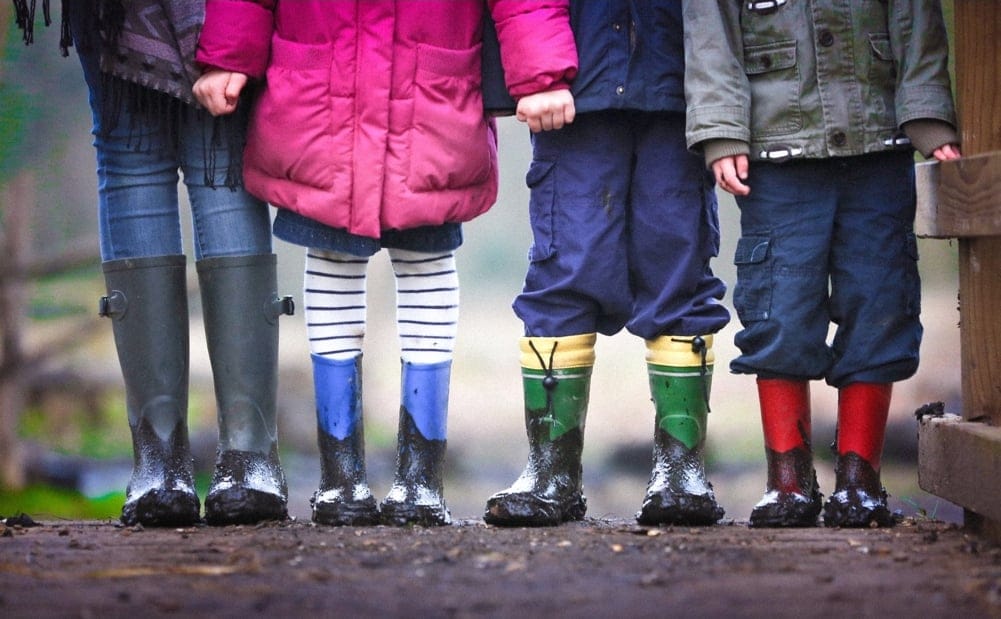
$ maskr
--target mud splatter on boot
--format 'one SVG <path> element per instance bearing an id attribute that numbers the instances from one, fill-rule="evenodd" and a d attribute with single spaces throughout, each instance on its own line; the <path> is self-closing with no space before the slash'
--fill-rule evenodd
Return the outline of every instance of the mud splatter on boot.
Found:
<path id="1" fill-rule="evenodd" d="M 704 455 L 713 367 L 712 336 L 664 336 L 646 341 L 649 384 L 656 411 L 653 469 L 641 509 L 636 516 L 638 523 L 651 526 L 664 524 L 698 526 L 712 525 L 725 514 L 718 504 L 705 472 Z"/>
<path id="2" fill-rule="evenodd" d="M 881 484 L 879 474 L 864 458 L 853 452 L 837 456 L 835 466 L 836 482 L 835 489 L 823 508 L 825 526 L 830 527 L 860 528 L 867 527 L 893 527 L 897 520 L 887 507 L 888 496 Z"/>
<path id="3" fill-rule="evenodd" d="M 528 461 L 519 478 L 508 488 L 491 496 L 487 502 L 484 519 L 487 523 L 502 526 L 555 526 L 564 522 L 584 519 L 587 503 L 582 490 L 582 452 L 591 373 L 594 362 L 594 333 L 556 338 L 522 338 L 520 343 L 525 412 L 525 423 L 529 447 Z"/>
<path id="4" fill-rule="evenodd" d="M 318 436 L 321 459 L 321 481 L 318 489 L 310 499 L 313 522 L 333 526 L 366 526 L 380 524 L 378 505 L 365 479 L 364 457 L 358 430 L 346 439 L 340 440 L 329 435 L 321 427 Z"/>
<path id="5" fill-rule="evenodd" d="M 270 454 L 235 450 L 225 451 L 217 456 L 213 478 L 205 503 L 205 519 L 208 524 L 217 526 L 239 524 L 250 524 L 262 521 L 287 519 L 287 486 L 278 458 L 277 447 L 273 447 Z"/>
<path id="6" fill-rule="evenodd" d="M 766 448 L 769 476 L 766 494 L 752 510 L 750 518 L 750 527 L 769 528 L 813 527 L 817 525 L 817 519 L 821 509 L 823 497 L 820 492 L 810 450 L 801 448 L 779 453 Z"/>
<path id="7" fill-rule="evenodd" d="M 488 498 L 484 520 L 489 524 L 504 526 L 555 526 L 565 522 L 583 519 L 586 513 L 586 498 L 583 494 L 581 481 L 582 473 L 581 456 L 584 432 L 579 428 L 574 428 L 553 441 L 537 442 L 530 447 L 529 460 L 522 474 L 509 488 Z M 549 427 L 539 417 L 527 422 L 538 427 L 530 433 L 549 432 Z"/>
<path id="8" fill-rule="evenodd" d="M 427 527 L 449 525 L 452 520 L 443 498 L 443 479 L 446 448 L 447 422 L 451 361 L 428 364 L 419 364 L 401 360 L 401 402 L 399 419 L 397 467 L 393 485 L 381 506 L 382 523 L 394 526 L 417 525 Z"/>
<path id="9" fill-rule="evenodd" d="M 679 441 L 670 436 L 666 432 L 658 431 L 654 452 L 654 467 L 641 509 L 636 518 L 640 524 L 651 526 L 665 524 L 674 525 L 701 526 L 715 524 L 725 513 L 716 501 L 711 483 L 706 478 L 701 448 L 689 449 Z"/>
<path id="10" fill-rule="evenodd" d="M 451 525 L 452 519 L 443 499 L 443 469 L 447 441 L 424 438 L 406 407 L 401 407 L 400 418 L 397 470 L 393 486 L 380 506 L 382 523 L 392 526 L 416 525 L 426 527 Z"/>
<path id="11" fill-rule="evenodd" d="M 127 526 L 135 525 L 172 527 L 192 525 L 200 521 L 200 503 L 194 488 L 191 458 L 186 427 L 179 423 L 166 441 L 160 439 L 147 420 L 143 419 L 133 431 L 134 466 L 131 478 L 126 490 L 126 501 L 122 509 L 121 522 Z"/>
<path id="12" fill-rule="evenodd" d="M 265 520 L 287 519 L 287 488 L 277 449 L 277 388 L 278 320 L 281 315 L 291 315 L 295 309 L 290 297 L 279 297 L 276 292 L 276 256 L 272 254 L 225 256 L 201 259 L 196 264 L 200 283 L 205 330 L 215 389 L 219 438 L 215 468 L 205 506 L 205 520 L 212 525 L 247 524 Z"/>

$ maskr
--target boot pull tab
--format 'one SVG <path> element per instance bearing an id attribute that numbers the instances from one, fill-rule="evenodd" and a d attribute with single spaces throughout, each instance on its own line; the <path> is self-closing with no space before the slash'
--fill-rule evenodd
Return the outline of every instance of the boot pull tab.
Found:
<path id="1" fill-rule="evenodd" d="M 545 374 L 542 383 L 544 389 L 546 393 L 546 416 L 551 419 L 553 418 L 553 394 L 558 385 L 559 381 L 553 373 L 553 364 L 555 352 L 558 345 L 558 341 L 554 341 L 550 353 L 548 366 L 535 346 L 533 341 L 529 340 L 529 346 L 535 354 Z"/>
<path id="2" fill-rule="evenodd" d="M 112 290 L 108 295 L 100 297 L 98 307 L 98 315 L 102 317 L 109 317 L 113 319 L 120 319 L 125 313 L 127 306 L 127 299 L 124 293 L 117 290 Z"/>
<path id="3" fill-rule="evenodd" d="M 266 309 L 266 316 L 269 323 L 273 324 L 277 318 L 283 315 L 294 316 L 295 306 L 294 300 L 291 294 L 279 297 L 277 296 L 271 300 Z"/>
<path id="4" fill-rule="evenodd" d="M 690 341 L 693 353 L 700 354 L 700 376 L 702 384 L 704 400 L 706 405 L 707 413 L 711 413 L 709 398 L 708 371 L 707 360 L 708 348 L 703 337 L 699 336 L 694 336 Z M 676 339 L 673 341 L 688 341 L 683 339 Z"/>

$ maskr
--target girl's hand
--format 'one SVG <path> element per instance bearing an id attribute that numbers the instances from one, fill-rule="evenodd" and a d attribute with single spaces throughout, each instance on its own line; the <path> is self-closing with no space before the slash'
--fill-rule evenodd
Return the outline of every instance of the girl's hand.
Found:
<path id="1" fill-rule="evenodd" d="M 744 196 L 750 194 L 750 188 L 745 182 L 748 177 L 748 159 L 747 155 L 742 154 L 723 157 L 712 162 L 712 168 L 717 184 L 726 191 L 734 195 Z"/>
<path id="2" fill-rule="evenodd" d="M 246 74 L 215 69 L 209 69 L 194 84 L 192 90 L 195 97 L 206 110 L 214 116 L 230 114 L 236 110 L 240 94 L 247 82 L 248 78 Z"/>
<path id="3" fill-rule="evenodd" d="M 519 121 L 526 122 L 532 132 L 537 133 L 541 131 L 559 129 L 573 122 L 575 115 L 574 99 L 570 91 L 565 89 L 537 93 L 522 98 L 517 102 L 516 116 Z"/>
<path id="4" fill-rule="evenodd" d="M 958 145 L 946 144 L 932 152 L 935 159 L 939 161 L 953 160 L 961 157 L 961 152 Z"/>

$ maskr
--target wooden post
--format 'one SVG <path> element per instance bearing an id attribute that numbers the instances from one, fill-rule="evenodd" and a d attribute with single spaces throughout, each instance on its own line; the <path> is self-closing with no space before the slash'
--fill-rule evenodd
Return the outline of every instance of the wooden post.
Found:
<path id="1" fill-rule="evenodd" d="M 963 404 L 962 418 L 922 418 L 919 428 L 919 481 L 922 488 L 963 506 L 968 527 L 1001 542 L 1001 316 L 1001 202 L 996 194 L 1001 163 L 1001 103 L 1001 13 L 996 0 L 955 0 L 955 48 L 957 100 L 964 158 L 957 162 L 942 163 L 938 185 L 936 213 L 926 219 L 934 222 L 934 236 L 959 236 L 959 289 L 962 386 Z"/>
<path id="2" fill-rule="evenodd" d="M 1001 323 L 997 316 L 1001 307 L 1001 236 L 959 239 L 960 279 L 961 336 L 964 418 L 968 420 L 984 420 L 995 426 L 1001 426 Z M 957 70 L 957 99 L 964 155 L 971 156 L 1001 150 L 1001 43 L 1001 12 L 995 0 L 957 0 L 955 7 L 955 42 Z"/>

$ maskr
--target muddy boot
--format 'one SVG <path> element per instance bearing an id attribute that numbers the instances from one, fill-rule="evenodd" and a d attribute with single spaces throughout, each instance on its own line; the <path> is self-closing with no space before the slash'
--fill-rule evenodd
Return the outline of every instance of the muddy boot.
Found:
<path id="1" fill-rule="evenodd" d="M 199 522 L 199 502 L 194 486 L 187 425 L 188 383 L 188 314 L 184 255 L 107 261 L 103 266 L 108 294 L 101 299 L 100 314 L 112 318 L 114 338 L 125 386 L 127 413 L 132 436 L 134 463 L 121 516 L 124 525 L 165 526 L 186 526 Z"/>
<path id="2" fill-rule="evenodd" d="M 378 507 L 366 480 L 362 407 L 362 389 L 361 356 L 343 360 L 335 360 L 313 355 L 312 359 L 316 402 L 321 472 L 319 487 L 311 499 L 313 521 L 319 524 L 338 526 L 364 526 L 378 524 L 380 520 Z"/>
<path id="3" fill-rule="evenodd" d="M 724 510 L 717 504 L 711 484 L 705 476 L 704 451 L 709 407 L 708 402 L 713 367 L 712 336 L 681 337 L 664 336 L 647 342 L 647 356 L 650 387 L 656 409 L 656 419 L 653 472 L 637 520 L 642 525 L 712 525 L 724 515 Z"/>
<path id="4" fill-rule="evenodd" d="M 276 257 L 272 254 L 208 258 L 197 262 L 209 356 L 212 366 L 218 413 L 219 439 L 214 473 L 205 503 L 205 519 L 211 525 L 247 524 L 265 520 L 287 519 L 287 487 L 278 456 L 276 408 L 277 386 L 278 316 L 293 312 L 291 298 L 279 298 L 276 293 Z"/>
<path id="5" fill-rule="evenodd" d="M 835 489 L 823 509 L 825 527 L 888 527 L 897 524 L 887 505 L 888 496 L 880 481 L 880 462 L 893 384 L 853 383 L 839 389 L 839 403 L 835 471 Z"/>
<path id="6" fill-rule="evenodd" d="M 443 479 L 447 429 L 447 416 L 451 361 L 432 364 L 418 364 L 402 361 L 402 378 L 397 467 L 393 486 L 381 505 L 381 519 L 384 524 L 395 526 L 416 525 L 428 527 L 451 524 L 451 516 L 443 499 Z"/>
<path id="7" fill-rule="evenodd" d="M 488 498 L 484 519 L 489 524 L 505 526 L 554 526 L 569 521 L 581 520 L 586 512 L 586 501 L 582 489 L 582 447 L 591 373 L 594 362 L 595 333 L 555 338 L 527 337 L 520 340 L 525 408 L 525 421 L 529 446 L 528 463 L 520 476 L 510 487 Z"/>
<path id="8" fill-rule="evenodd" d="M 758 379 L 757 384 L 765 442 L 768 476 L 765 495 L 753 509 L 750 518 L 750 527 L 805 527 L 816 526 L 823 499 L 818 487 L 811 448 L 811 417 L 809 384 L 806 380 Z"/>

